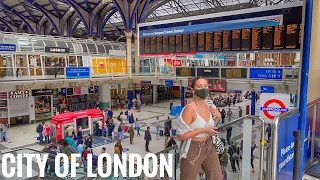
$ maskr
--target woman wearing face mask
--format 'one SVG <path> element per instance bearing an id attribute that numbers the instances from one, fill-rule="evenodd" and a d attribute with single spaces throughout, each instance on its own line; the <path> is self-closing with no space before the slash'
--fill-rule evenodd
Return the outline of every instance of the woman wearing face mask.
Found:
<path id="1" fill-rule="evenodd" d="M 200 167 L 204 170 L 208 180 L 222 180 L 222 174 L 218 157 L 214 143 L 214 136 L 218 134 L 217 129 L 215 126 L 221 117 L 220 111 L 214 107 L 209 107 L 208 103 L 205 100 L 209 94 L 208 81 L 200 77 L 193 78 L 191 85 L 194 96 L 194 100 L 185 107 L 182 111 L 179 120 L 177 132 L 177 136 L 180 141 L 183 141 L 181 147 L 181 172 L 180 179 L 189 180 L 196 180 Z"/>

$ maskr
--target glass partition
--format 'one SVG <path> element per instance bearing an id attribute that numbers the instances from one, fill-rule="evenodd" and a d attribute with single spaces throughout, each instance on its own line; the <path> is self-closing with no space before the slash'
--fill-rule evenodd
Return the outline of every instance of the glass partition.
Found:
<path id="1" fill-rule="evenodd" d="M 57 46 L 63 48 L 68 48 L 68 47 L 65 41 L 59 40 L 60 41 L 55 41 L 57 42 Z"/>
<path id="2" fill-rule="evenodd" d="M 86 44 L 88 48 L 90 54 L 97 54 L 97 49 L 95 45 L 96 44 Z"/>
<path id="3" fill-rule="evenodd" d="M 12 77 L 14 76 L 13 71 L 12 56 L 10 55 L 0 55 L 0 77 L 4 78 L 7 77 Z"/>
<path id="4" fill-rule="evenodd" d="M 15 61 L 16 73 L 16 77 L 27 76 L 28 74 L 27 68 L 28 66 L 26 55 L 22 54 L 17 54 L 15 57 Z"/>
<path id="5" fill-rule="evenodd" d="M 34 40 L 32 37 L 31 41 L 31 45 L 32 43 L 35 52 L 44 52 L 44 44 L 43 40 L 34 38 Z"/>
<path id="6" fill-rule="evenodd" d="M 55 41 L 51 40 L 44 40 L 45 46 L 48 47 L 56 47 L 56 45 Z"/>
<path id="7" fill-rule="evenodd" d="M 29 55 L 28 57 L 29 67 L 36 67 L 36 69 L 32 68 L 30 68 L 30 76 L 41 76 L 42 74 L 42 70 L 41 59 L 40 55 Z"/>
<path id="8" fill-rule="evenodd" d="M 98 52 L 100 54 L 105 54 L 106 53 L 105 50 L 104 46 L 101 44 L 97 44 Z"/>
<path id="9" fill-rule="evenodd" d="M 85 43 L 81 43 L 82 49 L 82 51 L 87 53 L 88 51 L 88 49 Z"/>
<path id="10" fill-rule="evenodd" d="M 9 44 L 15 44 L 17 47 L 17 41 L 16 37 L 15 37 L 11 35 L 6 35 L 2 38 L 4 38 L 4 43 Z"/>
<path id="11" fill-rule="evenodd" d="M 32 44 L 30 42 L 29 38 L 28 38 L 24 36 L 18 36 L 17 38 L 20 51 L 32 51 Z"/>
<path id="12" fill-rule="evenodd" d="M 45 77 L 47 75 L 55 76 L 56 77 L 58 75 L 64 75 L 64 67 L 66 67 L 66 62 L 65 57 L 53 56 L 43 56 L 42 62 L 43 60 L 44 73 Z"/>

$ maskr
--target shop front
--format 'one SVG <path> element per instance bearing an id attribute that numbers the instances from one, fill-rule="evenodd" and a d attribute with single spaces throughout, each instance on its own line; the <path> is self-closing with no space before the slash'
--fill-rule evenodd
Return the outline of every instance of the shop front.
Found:
<path id="1" fill-rule="evenodd" d="M 51 118 L 53 114 L 53 94 L 54 90 L 52 89 L 34 89 L 36 90 L 32 90 L 32 96 L 34 99 L 33 110 L 34 108 L 34 121 L 39 121 L 51 119 Z"/>
<path id="2" fill-rule="evenodd" d="M 118 108 L 117 106 L 122 105 L 122 107 L 124 107 L 126 99 L 127 99 L 127 89 L 121 86 L 122 85 L 115 84 L 111 84 L 110 90 L 111 100 L 111 107 Z"/>
<path id="3" fill-rule="evenodd" d="M 153 102 L 153 86 L 155 86 L 151 84 L 151 81 L 141 81 L 141 85 L 140 83 L 141 89 L 141 99 L 142 103 L 148 104 L 152 104 Z"/>
<path id="4" fill-rule="evenodd" d="M 21 91 L 14 91 L 8 92 L 9 101 L 8 106 L 8 110 L 9 124 L 12 125 L 17 125 L 30 122 L 29 107 L 29 99 L 30 93 L 29 95 L 29 90 L 23 90 Z"/>

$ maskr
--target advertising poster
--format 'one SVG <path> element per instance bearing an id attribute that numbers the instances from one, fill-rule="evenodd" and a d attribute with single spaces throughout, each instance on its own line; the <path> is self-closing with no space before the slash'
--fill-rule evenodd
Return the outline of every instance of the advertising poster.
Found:
<path id="1" fill-rule="evenodd" d="M 226 87 L 227 85 L 226 80 L 222 79 L 213 79 L 205 78 L 208 82 L 208 86 L 210 91 L 221 92 L 226 92 L 227 87 Z M 193 78 L 188 78 L 188 87 L 191 88 L 191 85 Z"/>
<path id="2" fill-rule="evenodd" d="M 109 60 L 108 66 L 107 70 L 108 68 L 108 73 L 126 73 L 127 71 L 127 64 L 125 59 L 111 58 Z"/>
<path id="3" fill-rule="evenodd" d="M 106 74 L 107 72 L 106 68 L 107 66 L 107 62 L 106 58 L 92 58 L 92 65 L 94 68 L 93 67 L 94 73 L 95 74 Z"/>
<path id="4" fill-rule="evenodd" d="M 75 88 L 74 89 L 74 95 L 81 95 L 81 88 L 77 87 Z"/>

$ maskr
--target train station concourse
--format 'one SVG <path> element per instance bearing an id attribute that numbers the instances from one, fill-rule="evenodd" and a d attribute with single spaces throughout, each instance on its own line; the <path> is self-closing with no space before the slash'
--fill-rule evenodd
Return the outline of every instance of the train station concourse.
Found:
<path id="1" fill-rule="evenodd" d="M 320 50 L 320 1 L 316 0 L 0 0 L 0 179 L 29 180 L 37 179 L 98 180 L 103 179 L 158 180 L 320 180 L 320 74 Z"/>

